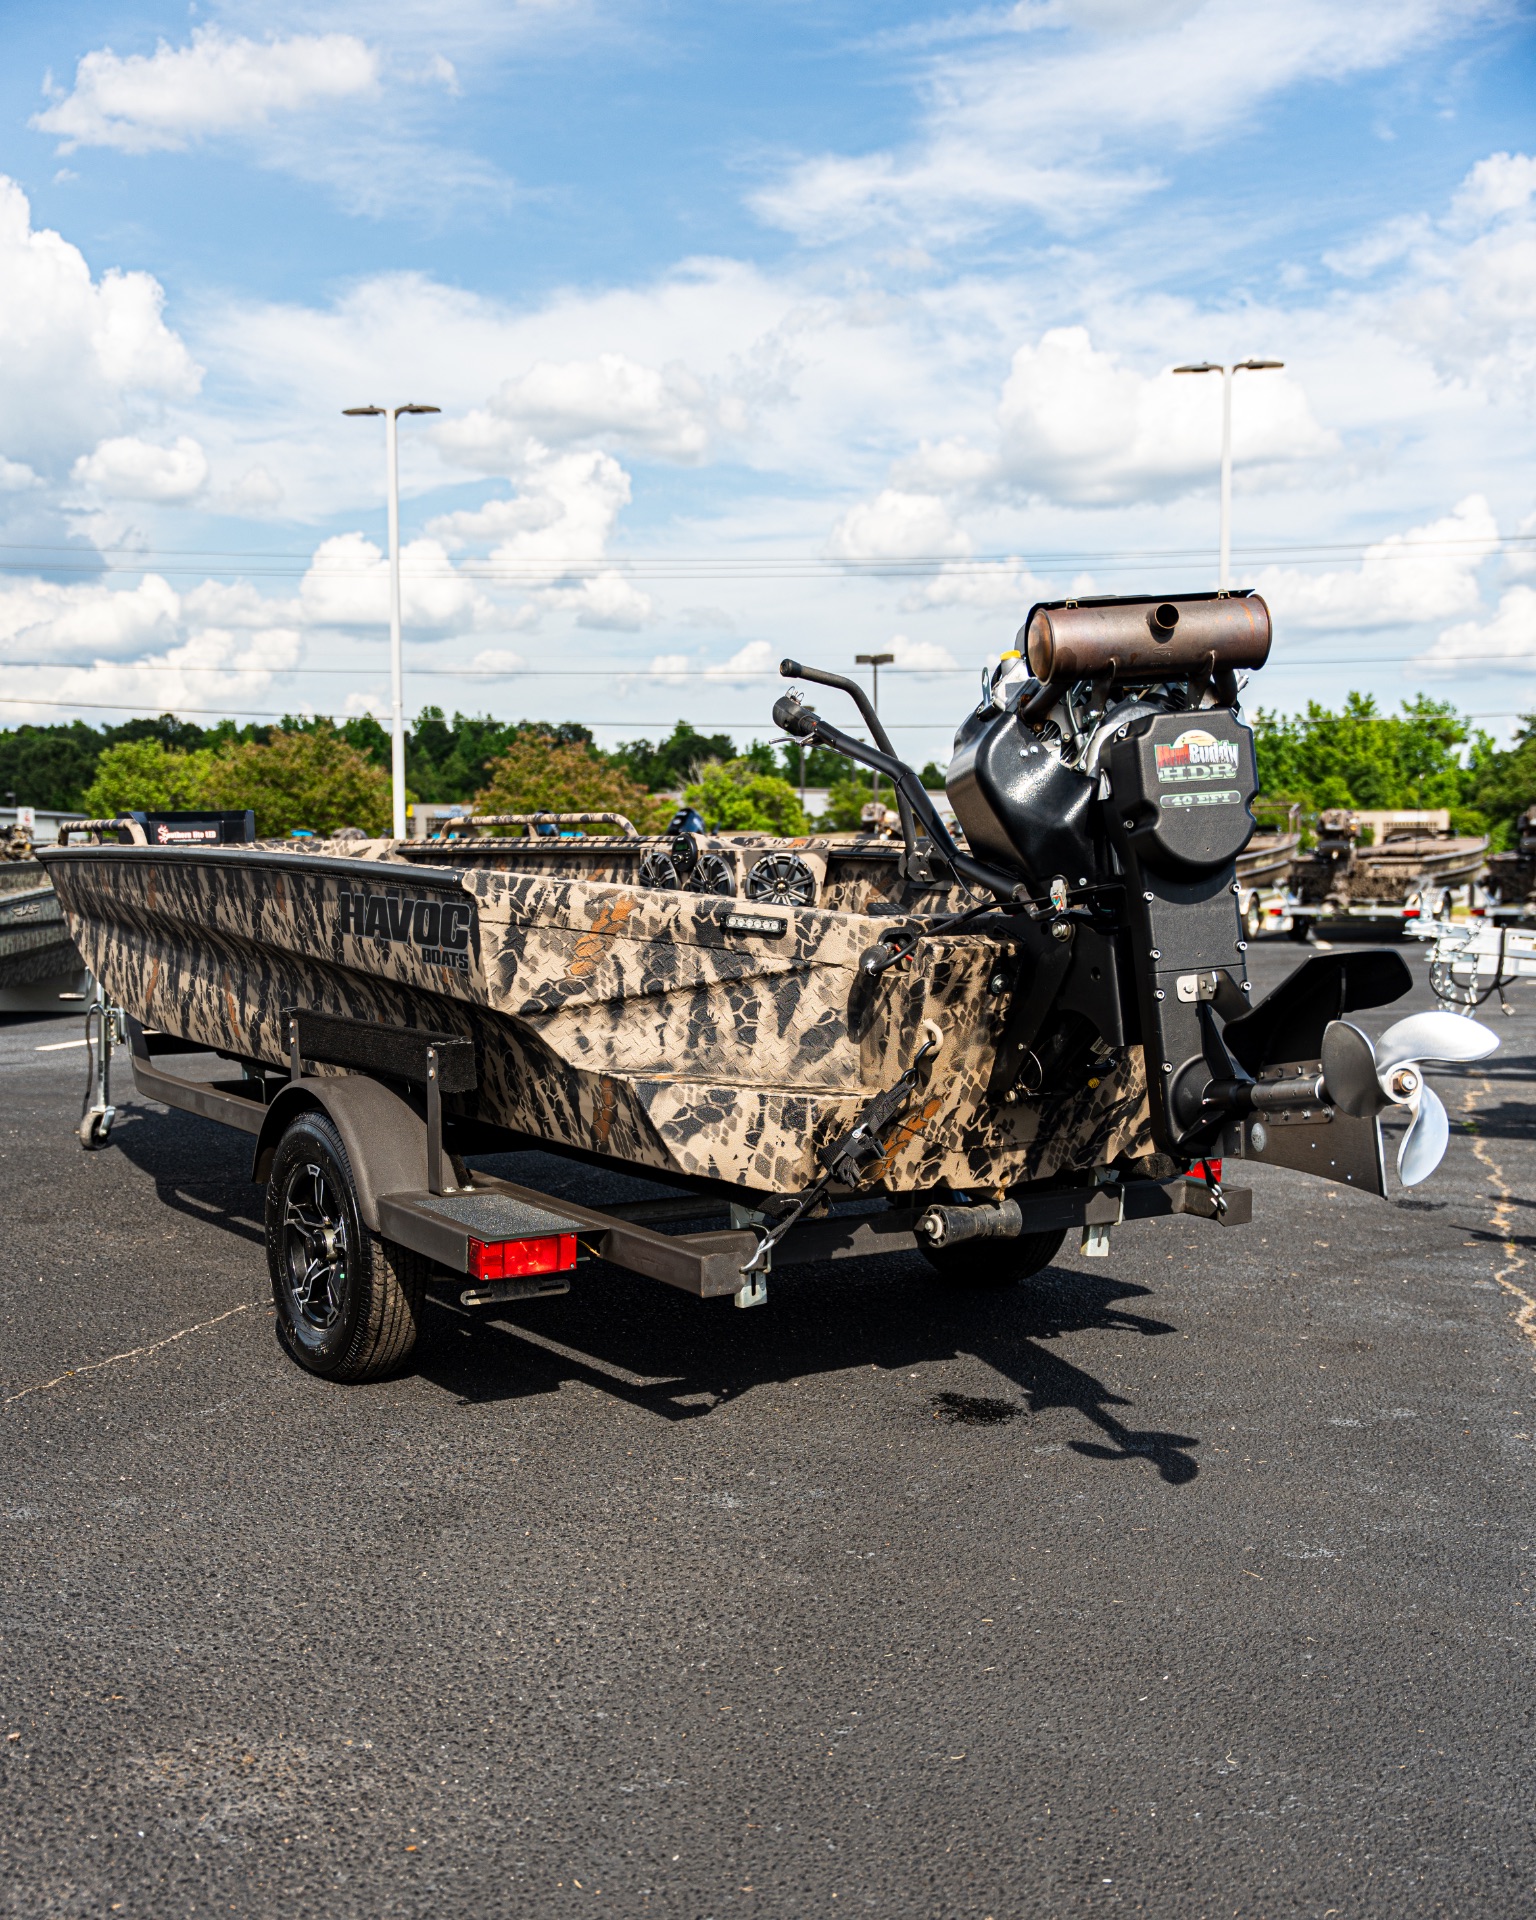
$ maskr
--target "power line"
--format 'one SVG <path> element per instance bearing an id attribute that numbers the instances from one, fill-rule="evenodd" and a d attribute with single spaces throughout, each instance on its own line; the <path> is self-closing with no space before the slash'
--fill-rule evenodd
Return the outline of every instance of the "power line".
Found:
<path id="1" fill-rule="evenodd" d="M 45 699 L 40 697 L 0 695 L 0 707 L 46 707 L 70 710 L 115 712 L 159 717 L 165 709 L 122 702 L 96 702 Z M 278 720 L 295 717 L 290 710 L 259 710 L 231 707 L 196 708 L 178 705 L 174 718 L 183 715 L 235 719 Z M 776 731 L 759 719 L 711 721 L 693 719 L 686 723 L 694 727 L 738 731 Z M 590 728 L 644 728 L 664 725 L 662 721 L 633 717 L 620 720 L 585 719 L 574 723 Z M 888 731 L 952 732 L 948 720 L 905 723 L 885 720 Z M 1463 719 L 1529 718 L 1527 709 L 1514 710 L 1483 710 L 1457 714 Z M 1310 724 L 1304 716 L 1294 716 L 1299 724 Z M 1377 714 L 1376 719 L 1391 719 L 1397 716 Z M 345 716 L 349 718 L 378 718 L 371 715 Z"/>
<path id="2" fill-rule="evenodd" d="M 850 568 L 902 564 L 948 568 L 960 565 L 1015 566 L 1028 563 L 1016 552 L 961 554 L 936 552 L 896 556 L 863 556 L 816 554 L 685 554 L 662 556 L 627 554 L 529 554 L 523 563 L 530 566 L 694 565 L 716 567 L 827 564 Z M 1406 555 L 1434 551 L 1475 550 L 1490 553 L 1536 546 L 1536 532 L 1503 535 L 1418 538 L 1390 535 L 1367 540 L 1329 542 L 1318 540 L 1242 544 L 1233 552 L 1259 558 L 1305 553 L 1356 554 L 1378 549 Z M 316 551 L 222 547 L 173 548 L 111 543 L 93 547 L 98 554 L 126 554 L 138 557 L 225 558 L 239 562 L 262 559 L 312 562 Z M 1208 559 L 1214 550 L 1198 545 L 1096 549 L 1035 550 L 1033 560 L 1074 564 L 1110 559 Z M 0 542 L 0 552 L 82 554 L 81 545 L 38 542 Z M 350 571 L 336 566 L 326 571 Z"/>
<path id="3" fill-rule="evenodd" d="M 663 582 L 843 578 L 978 578 L 1035 569 L 1048 572 L 1087 568 L 1111 572 L 1142 570 L 1153 565 L 1209 565 L 1209 548 L 1168 548 L 1038 551 L 1032 554 L 919 555 L 860 558 L 823 555 L 550 555 L 465 562 L 462 566 L 424 567 L 404 563 L 405 576 L 420 581 L 450 579 L 539 588 L 598 573 L 616 573 L 633 580 Z M 215 561 L 246 578 L 292 579 L 312 573 L 334 580 L 370 577 L 382 561 L 364 565 L 318 564 L 314 551 L 102 547 L 97 554 L 128 556 L 108 563 L 81 558 L 82 548 L 0 542 L 0 551 L 30 555 L 30 559 L 0 559 L 0 573 L 47 573 L 98 577 L 104 573 L 191 576 L 207 573 Z M 1408 540 L 1400 536 L 1360 542 L 1308 542 L 1245 546 L 1237 553 L 1251 565 L 1284 561 L 1315 565 L 1371 554 L 1377 562 L 1406 562 L 1440 556 L 1479 559 L 1536 549 L 1536 533 L 1505 536 Z M 49 554 L 71 555 L 66 561 L 37 558 Z M 203 565 L 177 564 L 198 559 Z"/>
<path id="4" fill-rule="evenodd" d="M 163 709 L 122 702 L 95 702 L 0 695 L 0 706 L 17 707 L 41 706 L 74 710 L 121 712 L 159 717 Z M 187 714 L 225 718 L 262 719 L 278 720 L 293 717 L 291 710 L 257 710 L 232 707 L 198 708 L 178 705 L 174 718 Z M 663 725 L 662 721 L 647 721 L 633 717 L 620 720 L 585 719 L 574 723 L 591 728 L 630 728 Z M 766 723 L 759 719 L 726 722 L 694 720 L 687 723 L 695 727 L 740 730 L 765 730 Z M 951 730 L 945 722 L 904 723 L 885 722 L 888 729 L 914 731 Z M 378 718 L 371 715 L 346 716 L 352 718 Z"/>
<path id="5" fill-rule="evenodd" d="M 778 681 L 781 677 L 777 669 L 726 669 L 718 665 L 691 667 L 684 670 L 614 666 L 606 668 L 452 668 L 424 662 L 407 664 L 406 673 L 434 678 L 505 680 L 586 678 L 617 679 L 653 679 L 680 686 L 694 682 Z M 228 664 L 206 665 L 127 661 L 68 662 L 0 659 L 0 667 L 29 670 L 92 672 L 105 668 L 136 673 L 214 674 L 262 671 L 280 680 L 296 676 L 336 676 L 383 670 L 360 660 L 332 667 L 242 668 Z M 1262 671 L 1422 664 L 1427 656 L 1421 655 L 1378 655 L 1270 660 Z M 893 667 L 881 669 L 885 674 L 926 678 L 951 677 L 976 678 L 979 665 L 940 667 Z M 1486 654 L 1458 654 L 1433 664 L 1445 668 L 1489 662 L 1513 663 L 1522 657 L 1494 651 Z M 1531 664 L 1536 667 L 1536 639 L 1534 635 Z"/>

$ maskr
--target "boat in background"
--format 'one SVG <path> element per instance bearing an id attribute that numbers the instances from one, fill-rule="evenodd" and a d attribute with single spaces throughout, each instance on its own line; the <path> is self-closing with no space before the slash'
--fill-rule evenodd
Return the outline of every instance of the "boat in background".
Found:
<path id="1" fill-rule="evenodd" d="M 88 985 L 82 958 L 70 933 L 58 897 L 41 862 L 37 860 L 30 835 L 18 827 L 0 845 L 0 1013 L 64 1012 L 68 1003 L 84 996 Z"/>
<path id="2" fill-rule="evenodd" d="M 1401 935 L 1405 922 L 1419 919 L 1448 920 L 1457 905 L 1470 905 L 1472 889 L 1487 857 L 1488 836 L 1453 834 L 1448 810 L 1381 811 L 1330 809 L 1320 813 L 1316 846 L 1294 859 L 1294 916 L 1299 933 L 1313 928 Z"/>

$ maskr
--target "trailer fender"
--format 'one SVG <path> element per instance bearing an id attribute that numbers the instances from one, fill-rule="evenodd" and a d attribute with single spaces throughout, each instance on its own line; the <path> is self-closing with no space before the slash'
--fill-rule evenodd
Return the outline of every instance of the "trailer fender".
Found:
<path id="1" fill-rule="evenodd" d="M 300 1112 L 320 1108 L 330 1117 L 342 1138 L 354 1178 L 360 1216 L 369 1231 L 380 1232 L 378 1198 L 386 1194 L 423 1191 L 427 1185 L 427 1127 L 424 1119 L 400 1096 L 381 1083 L 363 1075 L 305 1078 L 284 1088 L 270 1104 L 258 1136 L 253 1159 L 252 1179 L 265 1184 L 277 1146 L 288 1126 Z"/>

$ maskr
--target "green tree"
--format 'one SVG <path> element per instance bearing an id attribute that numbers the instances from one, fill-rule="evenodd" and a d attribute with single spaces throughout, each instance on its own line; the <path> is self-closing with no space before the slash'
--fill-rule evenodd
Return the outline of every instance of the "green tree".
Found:
<path id="1" fill-rule="evenodd" d="M 344 739 L 331 721 L 324 721 L 302 730 L 276 730 L 266 744 L 250 741 L 229 746 L 210 757 L 203 788 L 203 804 L 230 809 L 253 808 L 259 837 L 285 836 L 296 827 L 324 835 L 348 825 L 372 834 L 387 834 L 392 820 L 391 786 L 388 774 Z"/>
<path id="2" fill-rule="evenodd" d="M 1495 851 L 1511 847 L 1517 837 L 1516 822 L 1525 809 L 1536 803 L 1536 715 L 1521 716 L 1521 725 L 1509 750 L 1490 750 L 1474 756 L 1469 775 L 1470 801 L 1490 822 Z"/>
<path id="3" fill-rule="evenodd" d="M 1254 725 L 1261 789 L 1268 798 L 1299 802 L 1310 811 L 1331 807 L 1465 810 L 1469 803 L 1473 768 L 1484 765 L 1493 748 L 1486 735 L 1475 734 L 1451 704 L 1420 696 L 1403 703 L 1399 715 L 1381 715 L 1372 696 L 1351 693 L 1338 713 L 1312 701 L 1303 715 L 1279 716 L 1260 710 Z"/>
<path id="4" fill-rule="evenodd" d="M 669 804 L 650 795 L 623 767 L 612 764 L 591 745 L 579 740 L 561 741 L 554 733 L 529 728 L 521 730 L 505 753 L 492 765 L 488 782 L 474 797 L 474 811 L 484 813 L 611 811 L 623 814 L 644 832 L 660 831 L 670 814 Z"/>
<path id="5" fill-rule="evenodd" d="M 336 729 L 345 742 L 381 769 L 388 771 L 392 763 L 391 735 L 373 715 L 350 716 Z M 411 771 L 407 757 L 407 778 Z"/>
<path id="6" fill-rule="evenodd" d="M 856 775 L 846 775 L 831 784 L 828 797 L 828 807 L 816 820 L 816 827 L 822 832 L 837 832 L 856 831 L 863 827 L 862 810 L 872 797 L 869 783 Z"/>
<path id="7" fill-rule="evenodd" d="M 120 741 L 103 749 L 96 763 L 93 778 L 81 801 L 88 817 L 105 817 L 134 810 L 169 811 L 193 809 L 207 804 L 208 781 L 214 757 L 206 748 L 188 752 L 166 746 L 157 736 Z"/>
<path id="8" fill-rule="evenodd" d="M 679 719 L 670 735 L 658 744 L 642 739 L 618 744 L 611 757 L 616 764 L 622 765 L 632 778 L 651 791 L 678 791 L 709 761 L 729 761 L 736 755 L 732 738 L 726 734 L 702 735 L 689 723 Z"/>
<path id="9" fill-rule="evenodd" d="M 684 803 L 697 809 L 712 829 L 730 832 L 763 832 L 792 838 L 810 831 L 796 791 L 785 779 L 760 771 L 749 756 L 726 761 L 713 761 L 700 768 L 698 778 L 684 789 Z"/>
<path id="10" fill-rule="evenodd" d="M 0 796 L 12 792 L 20 804 L 60 810 L 81 808 L 104 743 L 102 732 L 77 720 L 66 725 L 25 725 L 0 733 Z"/>

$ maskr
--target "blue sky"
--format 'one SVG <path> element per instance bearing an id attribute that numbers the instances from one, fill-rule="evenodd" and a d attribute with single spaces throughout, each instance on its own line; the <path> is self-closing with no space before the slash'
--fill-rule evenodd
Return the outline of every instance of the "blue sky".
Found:
<path id="1" fill-rule="evenodd" d="M 147 711 L 381 711 L 387 694 L 380 427 L 339 415 L 361 401 L 431 400 L 443 415 L 401 427 L 409 704 L 590 721 L 605 742 L 690 719 L 764 734 L 782 653 L 847 667 L 857 651 L 895 652 L 881 701 L 914 759 L 943 758 L 983 657 L 1005 647 L 1035 597 L 1214 585 L 1219 384 L 1170 374 L 1183 359 L 1280 357 L 1286 369 L 1236 381 L 1236 575 L 1271 598 L 1279 640 L 1252 700 L 1285 709 L 1352 689 L 1451 696 L 1499 734 L 1536 704 L 1536 93 L 1529 10 L 1468 0 L 1266 6 L 1242 0 L 1057 0 L 990 8 L 784 4 L 649 7 L 581 0 L 137 7 L 8 8 L 0 76 L 0 541 L 0 722 Z"/>

